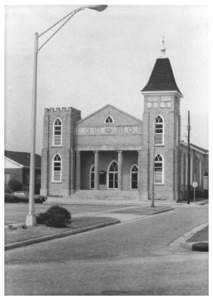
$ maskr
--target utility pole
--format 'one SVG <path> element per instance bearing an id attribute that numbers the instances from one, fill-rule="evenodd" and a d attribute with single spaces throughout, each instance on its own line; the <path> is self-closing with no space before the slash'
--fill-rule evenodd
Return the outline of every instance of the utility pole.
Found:
<path id="1" fill-rule="evenodd" d="M 155 127 L 154 125 L 153 132 L 153 149 L 152 164 L 152 196 L 151 207 L 154 208 L 155 206 L 155 189 L 154 185 L 155 177 Z M 150 116 L 149 119 L 150 121 Z M 150 124 L 149 125 L 150 127 Z"/>
<path id="2" fill-rule="evenodd" d="M 188 111 L 188 124 L 187 128 L 188 136 L 188 167 L 187 182 L 187 204 L 190 204 L 190 133 L 191 129 L 190 120 L 190 111 Z"/>

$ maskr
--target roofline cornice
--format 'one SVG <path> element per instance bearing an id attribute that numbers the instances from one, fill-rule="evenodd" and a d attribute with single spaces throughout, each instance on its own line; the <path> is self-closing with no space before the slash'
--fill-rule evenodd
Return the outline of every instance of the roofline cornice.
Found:
<path id="1" fill-rule="evenodd" d="M 164 90 L 160 91 L 162 90 L 158 91 L 145 91 L 141 90 L 141 93 L 144 95 L 149 95 L 147 94 L 153 95 L 151 94 L 155 95 L 162 94 L 168 94 L 166 95 L 171 94 L 176 94 L 181 98 L 184 96 L 179 92 L 175 90 L 173 90 L 167 91 L 169 90 L 162 91 Z"/>

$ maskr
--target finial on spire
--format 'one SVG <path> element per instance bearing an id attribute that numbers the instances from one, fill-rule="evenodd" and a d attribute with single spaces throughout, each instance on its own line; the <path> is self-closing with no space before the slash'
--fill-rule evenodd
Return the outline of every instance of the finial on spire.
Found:
<path id="1" fill-rule="evenodd" d="M 166 55 L 165 41 L 165 37 L 163 35 L 162 39 L 161 43 L 162 41 L 161 49 L 162 57 L 165 57 Z"/>

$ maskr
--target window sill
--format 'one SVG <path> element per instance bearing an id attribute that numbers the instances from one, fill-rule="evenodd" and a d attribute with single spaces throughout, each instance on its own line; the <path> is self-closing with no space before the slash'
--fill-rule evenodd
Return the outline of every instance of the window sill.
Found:
<path id="1" fill-rule="evenodd" d="M 51 181 L 52 184 L 61 184 L 63 182 L 61 181 Z"/>

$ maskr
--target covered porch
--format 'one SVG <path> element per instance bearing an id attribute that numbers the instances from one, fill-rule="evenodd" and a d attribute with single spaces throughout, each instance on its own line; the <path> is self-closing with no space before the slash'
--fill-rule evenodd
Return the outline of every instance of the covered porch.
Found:
<path id="1" fill-rule="evenodd" d="M 116 191 L 131 191 L 135 192 L 139 190 L 140 185 L 139 183 L 140 165 L 139 163 L 140 151 L 136 150 L 83 150 L 79 151 L 76 151 L 76 178 L 75 191 L 85 190 L 102 191 L 110 191 L 116 194 Z"/>

